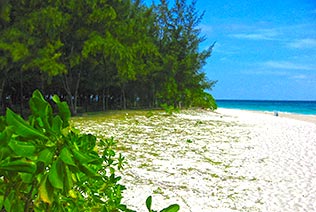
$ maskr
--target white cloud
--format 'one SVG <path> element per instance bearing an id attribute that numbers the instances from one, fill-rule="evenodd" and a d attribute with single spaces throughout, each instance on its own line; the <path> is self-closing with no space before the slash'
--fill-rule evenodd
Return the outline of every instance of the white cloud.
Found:
<path id="1" fill-rule="evenodd" d="M 314 86 L 316 82 L 316 75 L 314 74 L 309 74 L 307 75 L 303 74 L 299 74 L 297 75 L 293 75 L 290 77 L 289 78 L 296 81 L 296 82 L 300 82 L 304 84 L 305 86 L 309 84 Z"/>
<path id="2" fill-rule="evenodd" d="M 240 39 L 257 40 L 278 40 L 277 37 L 280 34 L 274 29 L 259 29 L 254 32 L 242 33 L 232 34 L 231 37 L 239 38 Z"/>
<path id="3" fill-rule="evenodd" d="M 316 39 L 306 38 L 307 39 L 302 39 L 296 40 L 288 44 L 289 47 L 294 48 L 300 49 L 309 48 L 316 48 Z"/>
<path id="4" fill-rule="evenodd" d="M 263 65 L 266 67 L 278 69 L 282 69 L 297 70 L 315 70 L 316 68 L 310 65 L 306 65 L 298 64 L 292 62 L 284 61 L 268 61 L 263 63 Z"/>
<path id="5" fill-rule="evenodd" d="M 236 34 L 232 35 L 233 37 L 242 39 L 257 40 L 270 40 L 271 38 L 264 36 L 266 35 L 258 34 Z"/>
<path id="6" fill-rule="evenodd" d="M 296 75 L 291 77 L 291 78 L 296 79 L 306 79 L 309 77 L 307 75 L 299 74 L 301 75 Z"/>
<path id="7" fill-rule="evenodd" d="M 249 71 L 245 71 L 241 72 L 244 74 L 251 75 L 264 75 L 279 76 L 287 76 L 289 73 L 285 71 L 280 71 L 264 70 L 247 70 Z"/>

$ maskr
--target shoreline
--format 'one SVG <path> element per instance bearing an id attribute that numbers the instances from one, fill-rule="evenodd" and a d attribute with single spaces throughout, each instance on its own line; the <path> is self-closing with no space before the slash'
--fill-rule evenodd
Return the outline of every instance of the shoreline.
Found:
<path id="1" fill-rule="evenodd" d="M 273 111 L 269 111 L 251 110 L 242 109 L 232 108 L 228 108 L 220 107 L 214 112 L 224 110 L 233 110 L 237 112 L 240 111 L 245 111 L 260 114 L 264 114 L 277 117 L 284 118 L 295 119 L 293 120 L 303 121 L 316 124 L 316 115 L 294 113 L 275 111 L 278 112 L 278 116 L 275 116 Z"/>

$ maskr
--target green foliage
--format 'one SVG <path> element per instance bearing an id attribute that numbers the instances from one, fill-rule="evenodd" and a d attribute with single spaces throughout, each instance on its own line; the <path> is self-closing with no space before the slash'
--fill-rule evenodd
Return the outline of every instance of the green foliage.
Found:
<path id="1" fill-rule="evenodd" d="M 192 143 L 194 142 L 190 139 L 187 139 L 186 142 L 188 143 Z"/>
<path id="2" fill-rule="evenodd" d="M 154 117 L 154 113 L 152 111 L 148 111 L 145 116 L 148 118 L 152 117 L 153 115 Z"/>
<path id="3" fill-rule="evenodd" d="M 115 170 L 120 170 L 124 163 L 124 158 L 120 153 L 118 157 L 113 149 L 116 144 L 113 138 L 99 141 L 97 146 L 97 138 L 90 134 L 82 134 L 69 125 L 70 112 L 68 106 L 65 102 L 61 102 L 57 95 L 51 99 L 57 104 L 58 113 L 53 113 L 52 107 L 44 98 L 40 92 L 35 90 L 29 103 L 32 113 L 26 121 L 11 110 L 7 109 L 5 117 L 0 117 L 0 208 L 5 211 L 97 211 L 132 211 L 125 205 L 121 204 L 122 194 L 125 187 L 119 183 L 121 177 L 115 175 Z M 178 206 L 171 206 L 162 211 L 177 211 Z"/>
<path id="4" fill-rule="evenodd" d="M 168 207 L 161 210 L 160 212 L 178 212 L 180 208 L 179 205 L 175 204 L 169 206 Z M 152 210 L 151 206 L 152 208 L 152 196 L 149 196 L 146 200 L 146 206 L 148 210 L 148 212 L 158 212 L 154 210 Z"/>
<path id="5" fill-rule="evenodd" d="M 206 90 L 211 89 L 215 82 L 207 80 L 204 72 L 201 72 L 202 67 L 204 66 L 208 57 L 210 57 L 214 44 L 212 45 L 206 50 L 199 52 L 199 44 L 204 41 L 204 37 L 200 36 L 200 29 L 196 28 L 202 19 L 203 13 L 200 16 L 195 7 L 196 1 L 192 1 L 191 4 L 187 4 L 185 0 L 175 0 L 173 5 L 170 9 L 168 2 L 164 0 L 161 0 L 157 6 L 155 6 L 155 13 L 159 31 L 156 35 L 159 45 L 159 51 L 162 56 L 161 65 L 163 69 L 157 81 L 159 89 L 157 93 L 160 99 L 165 102 L 172 102 L 176 105 L 181 104 L 188 107 L 196 105 L 196 101 L 202 102 L 201 94 Z"/>
<path id="6" fill-rule="evenodd" d="M 204 92 L 203 92 L 199 95 L 195 96 L 194 100 L 192 102 L 192 106 L 206 108 L 213 110 L 215 110 L 217 109 L 217 105 L 215 100 L 211 94 Z"/>
<path id="7" fill-rule="evenodd" d="M 179 109 L 174 107 L 173 105 L 169 105 L 165 103 L 160 105 L 161 107 L 162 108 L 163 108 L 167 115 L 171 115 L 175 112 L 179 112 Z"/>
<path id="8" fill-rule="evenodd" d="M 6 53 L 4 57 L 4 58 L 8 58 L 12 59 L 12 62 L 18 62 L 26 58 L 30 53 L 26 43 L 22 42 L 17 42 L 20 40 L 26 41 L 25 40 L 23 33 L 20 29 L 12 27 L 2 31 L 0 31 L 0 52 L 2 51 Z"/>
<path id="9" fill-rule="evenodd" d="M 51 43 L 47 43 L 47 45 L 38 51 L 38 55 L 37 58 L 33 59 L 31 63 L 29 65 L 25 65 L 23 69 L 26 69 L 34 67 L 38 68 L 42 71 L 48 73 L 53 76 L 63 73 L 67 72 L 66 66 L 62 63 L 59 61 L 62 54 L 59 50 L 63 45 L 60 40 L 56 40 L 58 41 Z"/>
<path id="10" fill-rule="evenodd" d="M 11 6 L 12 5 L 8 4 L 8 0 L 4 0 L 0 2 L 0 20 L 2 20 L 6 22 L 9 22 L 10 20 L 10 14 Z"/>
<path id="11" fill-rule="evenodd" d="M 205 93 L 205 95 L 204 99 L 207 105 L 206 106 L 212 110 L 216 110 L 217 109 L 217 105 L 216 101 L 211 94 L 207 93 Z"/>
<path id="12" fill-rule="evenodd" d="M 45 100 L 39 91 L 35 91 L 30 101 L 32 113 L 27 122 L 8 108 L 5 117 L 5 121 L 1 123 L 4 129 L 1 133 L 0 154 L 1 159 L 0 168 L 1 185 L 0 190 L 0 207 L 4 207 L 6 211 L 75 211 L 88 211 L 92 210 L 107 211 L 112 211 L 117 208 L 127 208 L 120 203 L 122 197 L 121 192 L 126 188 L 119 184 L 120 177 L 115 176 L 115 167 L 122 163 L 122 157 L 115 158 L 115 153 L 112 148 L 115 143 L 111 139 L 100 142 L 105 146 L 100 146 L 101 156 L 96 151 L 96 138 L 91 135 L 81 135 L 69 125 L 70 114 L 67 103 L 61 102 L 57 96 L 52 97 L 58 108 L 58 114 L 53 116 L 52 107 Z"/>
<path id="13" fill-rule="evenodd" d="M 32 91 L 37 88 L 44 88 L 45 95 L 50 95 L 56 93 L 66 97 L 73 115 L 77 113 L 77 106 L 87 109 L 84 104 L 89 104 L 95 109 L 90 97 L 95 96 L 99 97 L 98 109 L 137 107 L 157 107 L 162 103 L 186 107 L 208 104 L 203 92 L 211 89 L 215 82 L 207 80 L 206 75 L 202 70 L 207 58 L 210 57 L 214 44 L 202 51 L 200 45 L 205 39 L 200 33 L 199 24 L 203 16 L 195 8 L 196 1 L 174 0 L 173 5 L 164 0 L 156 1 L 158 3 L 148 7 L 140 1 L 102 0 L 35 1 L 15 0 L 2 0 L 0 6 L 0 72 L 4 77 L 0 79 L 0 107 L 5 105 L 5 97 L 11 96 L 15 104 L 23 102 L 23 96 L 28 98 L 32 95 Z"/>

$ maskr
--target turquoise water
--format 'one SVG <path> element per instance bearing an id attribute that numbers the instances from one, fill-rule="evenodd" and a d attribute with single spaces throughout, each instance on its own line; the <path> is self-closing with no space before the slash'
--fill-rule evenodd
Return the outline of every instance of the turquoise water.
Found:
<path id="1" fill-rule="evenodd" d="M 302 114 L 309 115 L 316 115 L 316 101 L 274 101 L 242 100 L 216 100 L 219 108 L 241 109 L 246 110 L 267 111 L 274 111 L 292 113 Z"/>

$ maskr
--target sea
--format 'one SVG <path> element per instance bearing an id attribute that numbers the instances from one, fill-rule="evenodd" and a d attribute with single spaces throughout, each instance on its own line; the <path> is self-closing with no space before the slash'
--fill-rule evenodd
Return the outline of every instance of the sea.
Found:
<path id="1" fill-rule="evenodd" d="M 316 101 L 278 101 L 266 100 L 268 101 L 262 100 L 216 100 L 218 107 L 221 108 L 237 109 L 246 110 L 262 111 L 273 112 L 278 112 L 291 113 L 307 115 L 316 115 Z"/>

